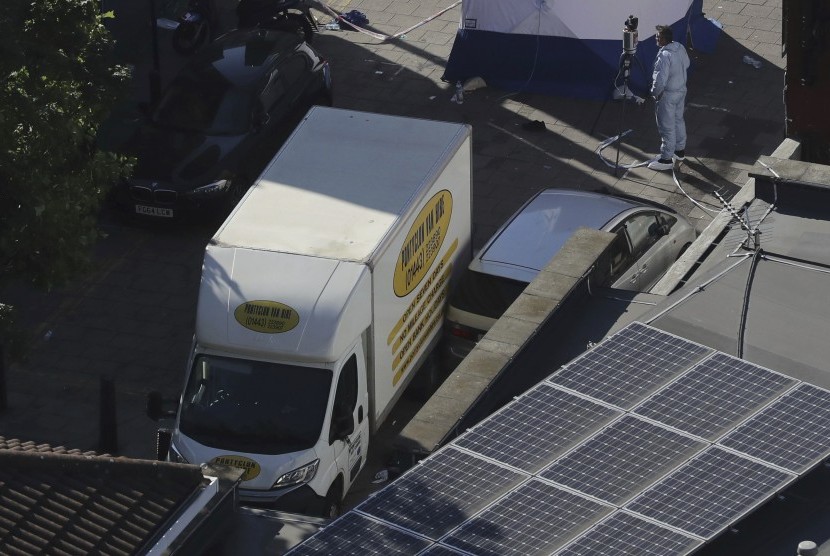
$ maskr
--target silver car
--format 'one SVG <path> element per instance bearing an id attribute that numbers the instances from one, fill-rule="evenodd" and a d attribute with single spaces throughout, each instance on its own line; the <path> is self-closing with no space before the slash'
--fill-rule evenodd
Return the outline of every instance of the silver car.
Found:
<path id="1" fill-rule="evenodd" d="M 445 366 L 452 368 L 460 362 L 541 270 L 551 260 L 578 228 L 584 227 L 616 233 L 617 237 L 611 248 L 611 267 L 601 281 L 601 286 L 634 291 L 649 291 L 696 237 L 696 231 L 688 221 L 669 207 L 639 199 L 589 192 L 558 189 L 547 189 L 538 193 L 522 206 L 494 235 L 473 259 L 451 296 L 444 330 L 443 357 Z"/>

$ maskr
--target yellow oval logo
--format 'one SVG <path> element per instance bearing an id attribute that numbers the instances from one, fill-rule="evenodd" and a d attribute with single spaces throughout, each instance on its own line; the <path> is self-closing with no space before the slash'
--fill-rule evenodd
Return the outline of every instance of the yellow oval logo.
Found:
<path id="1" fill-rule="evenodd" d="M 223 455 L 213 458 L 209 463 L 228 466 L 238 468 L 244 470 L 241 480 L 244 481 L 248 481 L 257 477 L 260 473 L 261 468 L 257 462 L 247 457 L 236 455 Z"/>
<path id="2" fill-rule="evenodd" d="M 299 322 L 299 316 L 296 310 L 287 305 L 278 302 L 261 300 L 244 302 L 235 309 L 234 316 L 237 322 L 244 327 L 253 331 L 262 333 L 273 334 L 286 332 L 296 327 Z"/>
<path id="3" fill-rule="evenodd" d="M 395 294 L 399 297 L 403 297 L 412 292 L 425 276 L 438 255 L 447 233 L 452 213 L 452 194 L 447 190 L 441 190 L 430 199 L 417 216 L 402 246 L 394 275 L 393 284 Z"/>

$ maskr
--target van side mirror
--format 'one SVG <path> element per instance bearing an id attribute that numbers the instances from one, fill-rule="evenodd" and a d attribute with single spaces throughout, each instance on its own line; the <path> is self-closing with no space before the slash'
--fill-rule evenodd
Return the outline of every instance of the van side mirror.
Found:
<path id="1" fill-rule="evenodd" d="M 167 400 L 163 398 L 160 392 L 156 391 L 152 391 L 147 394 L 146 407 L 146 413 L 149 418 L 155 421 L 165 418 L 171 418 L 175 417 L 178 407 L 178 400 Z"/>
<path id="2" fill-rule="evenodd" d="M 351 415 L 349 415 L 337 420 L 335 426 L 335 439 L 342 440 L 350 436 L 354 431 L 354 423 L 353 419 Z"/>
<path id="3" fill-rule="evenodd" d="M 336 404 L 333 410 L 331 431 L 330 438 L 330 442 L 336 440 L 343 440 L 349 436 L 354 432 L 354 417 L 348 407 Z"/>

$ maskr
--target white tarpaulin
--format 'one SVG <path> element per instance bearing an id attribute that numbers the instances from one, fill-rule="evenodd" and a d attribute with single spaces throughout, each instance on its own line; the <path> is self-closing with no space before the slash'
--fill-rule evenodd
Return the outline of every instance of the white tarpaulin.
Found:
<path id="1" fill-rule="evenodd" d="M 460 26 L 443 79 L 453 82 L 480 76 L 491 86 L 509 90 L 523 90 L 583 97 L 603 98 L 609 94 L 621 63 L 623 30 L 629 15 L 638 18 L 639 45 L 631 64 L 631 87 L 637 93 L 636 87 L 644 88 L 650 78 L 650 71 L 657 49 L 654 39 L 656 24 L 672 25 L 676 41 L 687 44 L 697 25 L 704 20 L 701 0 L 463 0 Z"/>

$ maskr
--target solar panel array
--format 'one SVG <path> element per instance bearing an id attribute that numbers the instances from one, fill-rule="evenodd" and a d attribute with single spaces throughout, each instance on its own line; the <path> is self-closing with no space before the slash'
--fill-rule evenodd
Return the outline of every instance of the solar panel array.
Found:
<path id="1" fill-rule="evenodd" d="M 336 527 L 326 527 L 304 542 L 292 551 L 292 554 L 328 556 L 334 554 L 361 554 L 382 556 L 387 555 L 393 556 L 417 554 L 431 544 L 428 540 L 414 536 L 356 512 L 347 512 L 336 521 Z"/>
<path id="2" fill-rule="evenodd" d="M 536 471 L 572 447 L 588 434 L 592 433 L 620 415 L 619 411 L 577 395 L 542 384 L 492 416 L 486 428 L 475 428 L 455 442 L 456 446 L 461 447 L 528 472 Z"/>
<path id="3" fill-rule="evenodd" d="M 543 478 L 574 489 L 612 504 L 620 504 L 627 500 L 670 470 L 689 459 L 691 455 L 703 450 L 705 443 L 649 422 L 630 416 L 625 416 L 538 474 Z"/>
<path id="4" fill-rule="evenodd" d="M 716 353 L 710 358 L 702 362 L 636 408 L 635 413 L 658 421 L 702 438 L 713 439 L 730 429 L 771 399 L 792 387 L 797 381 L 789 377 L 768 371 L 745 361 L 739 360 L 722 353 Z"/>
<path id="5" fill-rule="evenodd" d="M 550 378 L 551 383 L 608 403 L 626 409 L 675 377 L 712 350 L 646 326 L 633 326 L 605 340 L 583 356 L 576 359 Z"/>
<path id="6" fill-rule="evenodd" d="M 646 555 L 685 555 L 696 551 L 830 455 L 830 392 L 637 322 L 631 324 L 573 361 L 383 489 L 294 549 L 290 554 L 421 554 L 432 555 L 483 554 L 576 556 L 585 554 Z"/>

